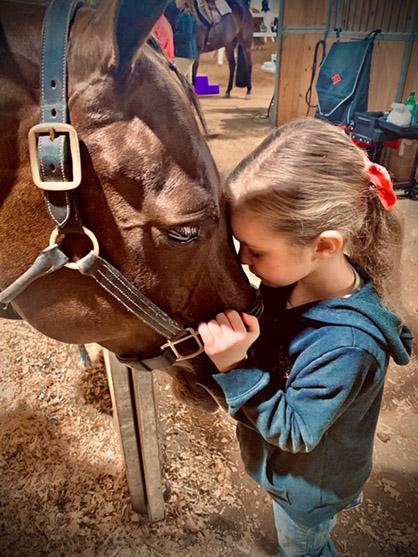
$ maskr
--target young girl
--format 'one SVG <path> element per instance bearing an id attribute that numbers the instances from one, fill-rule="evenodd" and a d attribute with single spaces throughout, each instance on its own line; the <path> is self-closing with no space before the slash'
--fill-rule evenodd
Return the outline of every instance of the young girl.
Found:
<path id="1" fill-rule="evenodd" d="M 367 158 L 341 130 L 327 123 L 312 119 L 300 119 L 284 125 L 272 134 L 250 155 L 240 163 L 228 181 L 231 223 L 234 235 L 240 243 L 240 259 L 260 279 L 265 311 L 261 331 L 256 317 L 230 310 L 199 326 L 206 352 L 221 373 L 213 375 L 226 395 L 229 412 L 238 421 L 237 432 L 246 471 L 272 495 L 280 556 L 327 556 L 338 555 L 329 535 L 338 512 L 360 503 L 363 487 L 371 471 L 374 434 L 382 399 L 385 375 L 390 356 L 400 365 L 408 364 L 411 347 L 411 335 L 398 316 L 389 310 L 388 284 L 398 264 L 402 237 L 401 221 L 393 206 L 396 199 L 387 171 Z"/>

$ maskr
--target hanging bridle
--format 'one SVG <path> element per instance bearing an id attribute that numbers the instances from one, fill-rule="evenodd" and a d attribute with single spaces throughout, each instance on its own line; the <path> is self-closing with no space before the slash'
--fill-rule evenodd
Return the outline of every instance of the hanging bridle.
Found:
<path id="1" fill-rule="evenodd" d="M 65 266 L 92 277 L 124 307 L 166 339 L 165 343 L 151 352 L 132 357 L 118 357 L 127 365 L 150 371 L 157 368 L 165 368 L 176 362 L 196 357 L 203 352 L 203 346 L 197 331 L 191 327 L 185 327 L 173 319 L 157 306 L 131 283 L 122 273 L 99 255 L 99 245 L 94 233 L 83 226 L 77 206 L 76 189 L 81 181 L 81 164 L 77 132 L 68 121 L 66 48 L 71 24 L 77 10 L 84 4 L 82 0 L 53 0 L 46 9 L 42 30 L 40 76 L 40 124 L 33 126 L 29 132 L 29 152 L 33 178 L 36 185 L 44 191 L 47 209 L 56 226 L 50 237 L 49 246 L 40 253 L 31 267 L 0 294 L 0 303 L 7 304 L 27 288 L 32 282 Z M 90 238 L 93 248 L 87 255 L 75 262 L 70 262 L 56 242 L 59 235 L 70 234 L 86 234 Z M 262 301 L 256 289 L 254 305 L 246 311 L 260 317 L 263 310 Z M 13 312 L 6 307 L 0 312 L 0 316 L 9 317 Z"/>

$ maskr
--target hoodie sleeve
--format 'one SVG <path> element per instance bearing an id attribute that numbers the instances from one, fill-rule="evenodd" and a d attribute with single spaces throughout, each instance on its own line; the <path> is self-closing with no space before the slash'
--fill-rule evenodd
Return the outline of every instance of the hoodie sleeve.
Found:
<path id="1" fill-rule="evenodd" d="M 301 364 L 296 360 L 284 391 L 278 387 L 277 375 L 255 368 L 238 368 L 225 373 L 216 374 L 214 377 L 225 393 L 230 413 L 237 420 L 258 431 L 267 442 L 289 452 L 309 452 L 317 445 L 326 431 L 344 411 L 364 387 L 376 392 L 368 394 L 374 400 L 380 390 L 385 377 L 374 356 L 365 350 L 357 347 L 339 347 Z"/>

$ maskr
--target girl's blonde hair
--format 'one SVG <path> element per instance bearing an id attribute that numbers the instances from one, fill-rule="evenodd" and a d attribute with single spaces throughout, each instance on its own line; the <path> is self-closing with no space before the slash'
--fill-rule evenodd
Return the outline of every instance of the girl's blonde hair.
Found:
<path id="1" fill-rule="evenodd" d="M 389 302 L 391 280 L 398 269 L 403 235 L 402 219 L 396 209 L 386 210 L 378 197 L 370 186 L 362 152 L 343 131 L 326 122 L 310 118 L 301 118 L 281 126 L 262 142 L 260 146 L 239 164 L 228 179 L 227 188 L 229 203 L 261 220 L 270 231 L 286 235 L 291 242 L 300 245 L 310 244 L 321 233 L 327 230 L 337 230 L 343 235 L 345 252 L 356 267 L 368 276 L 381 296 Z"/>

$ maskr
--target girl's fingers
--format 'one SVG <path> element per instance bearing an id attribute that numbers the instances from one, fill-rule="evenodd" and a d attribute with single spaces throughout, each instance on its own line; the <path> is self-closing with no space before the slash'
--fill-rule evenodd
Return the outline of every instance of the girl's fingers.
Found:
<path id="1" fill-rule="evenodd" d="M 258 319 L 255 316 L 244 313 L 242 313 L 242 318 L 248 332 L 255 334 L 258 336 L 260 332 L 260 328 Z"/>
<path id="2" fill-rule="evenodd" d="M 218 314 L 217 314 L 215 319 L 219 326 L 230 327 L 230 323 L 225 313 L 220 313 Z"/>
<path id="3" fill-rule="evenodd" d="M 224 350 L 234 345 L 238 341 L 240 340 L 227 315 L 223 313 L 218 313 L 216 318 L 206 323 L 201 323 L 198 328 L 200 334 L 205 344 L 205 346 L 210 348 L 210 350 Z M 244 333 L 245 331 L 246 333 L 244 325 L 242 325 Z"/>
<path id="4" fill-rule="evenodd" d="M 218 322 L 218 320 L 210 320 L 207 324 L 209 330 L 213 338 L 214 342 L 219 344 L 222 340 L 224 335 L 224 324 Z M 218 319 L 219 315 L 217 318 Z"/>
<path id="5" fill-rule="evenodd" d="M 237 311 L 233 310 L 229 310 L 225 313 L 234 331 L 244 333 L 248 332 L 247 331 L 246 327 L 241 317 Z"/>
<path id="6" fill-rule="evenodd" d="M 242 330 L 237 330 L 238 326 L 236 328 L 231 320 L 229 310 L 226 314 L 222 313 L 216 316 L 216 320 L 221 330 L 221 337 L 226 346 L 227 345 L 231 346 L 239 342 L 242 338 L 242 334 L 246 334 L 245 327 L 242 323 Z"/>
<path id="7" fill-rule="evenodd" d="M 223 355 L 227 354 L 234 362 L 242 359 L 245 355 L 248 348 L 259 335 L 259 323 L 256 317 L 243 313 L 241 318 L 239 313 L 234 310 L 227 310 L 226 312 L 217 314 L 216 318 L 206 323 L 200 323 L 198 330 L 205 346 L 206 353 L 211 357 Z"/>
<path id="8" fill-rule="evenodd" d="M 209 328 L 207 323 L 203 322 L 198 325 L 198 331 L 203 341 L 206 346 L 210 346 L 214 343 L 214 339 L 212 334 Z"/>
<path id="9" fill-rule="evenodd" d="M 242 314 L 242 318 L 236 310 L 228 310 L 224 313 L 219 313 L 216 318 L 206 323 L 200 323 L 198 329 L 205 347 L 205 352 L 211 359 L 220 372 L 226 372 L 234 367 L 246 357 L 249 346 L 255 341 L 259 334 L 259 327 L 258 320 L 254 317 L 247 314 Z"/>

